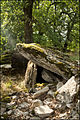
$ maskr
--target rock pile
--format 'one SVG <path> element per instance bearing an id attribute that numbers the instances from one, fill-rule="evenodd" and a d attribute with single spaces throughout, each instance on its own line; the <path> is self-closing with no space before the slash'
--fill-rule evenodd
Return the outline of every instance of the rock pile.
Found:
<path id="1" fill-rule="evenodd" d="M 29 60 L 27 68 L 25 75 L 25 82 L 28 87 L 33 89 L 29 89 L 29 94 L 28 92 L 24 92 L 22 91 L 9 94 L 9 99 L 6 104 L 4 101 L 1 101 L 1 119 L 20 120 L 51 120 L 60 119 L 79 120 L 79 105 L 80 101 L 78 95 L 80 90 L 79 87 L 79 75 L 77 75 L 77 66 L 70 62 L 72 61 L 67 60 L 66 56 L 62 53 L 59 54 L 59 51 L 50 51 L 48 48 L 47 50 L 38 45 L 33 43 L 31 44 L 24 44 L 20 43 L 18 44 L 17 45 L 17 49 L 21 55 L 25 57 L 25 59 Z M 38 77 L 39 80 L 38 66 L 41 69 L 40 74 L 43 80 L 47 82 L 48 83 L 44 86 L 36 86 L 35 88 L 35 82 Z"/>
<path id="2" fill-rule="evenodd" d="M 36 91 L 35 93 L 28 93 L 21 91 L 22 92 L 17 92 L 11 95 L 10 93 L 11 101 L 7 103 L 1 102 L 1 119 L 20 120 L 18 119 L 23 120 L 51 120 L 60 119 L 79 120 L 79 105 L 80 101 L 78 97 L 76 97 L 79 91 L 78 82 L 78 76 L 72 76 L 65 84 L 61 83 L 58 83 L 55 89 L 57 90 L 55 92 L 53 85 L 54 84 L 49 84 L 42 88 L 41 89 L 37 87 L 36 88 L 35 87 Z"/>

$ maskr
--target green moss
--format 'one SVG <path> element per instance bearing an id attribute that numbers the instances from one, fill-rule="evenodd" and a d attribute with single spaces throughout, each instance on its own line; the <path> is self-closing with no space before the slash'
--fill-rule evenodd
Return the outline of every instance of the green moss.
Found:
<path id="1" fill-rule="evenodd" d="M 5 120 L 8 120 L 8 115 L 9 114 L 5 113 L 4 114 L 0 116 L 1 117 Z"/>
<path id="2" fill-rule="evenodd" d="M 54 94 L 54 97 L 56 97 L 59 93 L 57 90 Z"/>
<path id="3" fill-rule="evenodd" d="M 62 62 L 58 62 L 57 61 L 56 66 L 61 68 L 61 70 L 65 70 L 66 68 L 65 64 Z"/>
<path id="4" fill-rule="evenodd" d="M 4 96 L 1 100 L 1 102 L 10 102 L 11 101 L 11 97 L 7 96 L 5 98 Z"/>
<path id="5" fill-rule="evenodd" d="M 56 63 L 62 65 L 64 63 L 61 62 Z"/>
<path id="6" fill-rule="evenodd" d="M 44 49 L 39 46 L 40 45 L 34 44 L 24 44 L 23 42 L 23 48 L 29 48 L 34 49 L 42 53 L 44 53 Z"/>
<path id="7" fill-rule="evenodd" d="M 31 53 L 36 56 L 40 55 L 44 57 L 46 57 L 46 53 L 44 49 L 42 48 L 41 47 L 39 44 L 34 43 L 28 44 L 23 43 L 19 43 L 16 45 L 20 48 L 18 49 L 22 49 L 26 52 L 27 50 L 31 55 Z"/>
<path id="8" fill-rule="evenodd" d="M 11 88 L 12 86 L 12 81 L 10 81 L 5 84 L 7 88 Z"/>

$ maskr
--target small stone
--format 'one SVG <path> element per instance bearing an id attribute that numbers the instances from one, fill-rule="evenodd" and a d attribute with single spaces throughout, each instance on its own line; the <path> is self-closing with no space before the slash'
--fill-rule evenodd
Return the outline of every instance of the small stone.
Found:
<path id="1" fill-rule="evenodd" d="M 79 120 L 79 116 L 80 118 L 79 114 L 76 113 L 74 117 L 73 115 L 73 119 L 75 120 Z"/>
<path id="2" fill-rule="evenodd" d="M 29 110 L 30 113 L 29 114 L 30 118 L 31 117 L 35 116 L 33 115 L 34 111 L 33 110 Z"/>
<path id="3" fill-rule="evenodd" d="M 3 64 L 5 65 L 0 65 L 1 68 L 5 68 L 8 69 L 12 68 L 11 64 Z"/>
<path id="4" fill-rule="evenodd" d="M 52 103 L 51 98 L 48 98 L 44 100 L 44 104 L 48 105 Z"/>
<path id="5" fill-rule="evenodd" d="M 30 105 L 26 102 L 21 103 L 23 104 L 19 104 L 19 108 L 26 108 Z"/>
<path id="6" fill-rule="evenodd" d="M 13 100 L 17 98 L 17 96 L 15 95 L 13 96 L 12 97 Z"/>
<path id="7" fill-rule="evenodd" d="M 32 99 L 27 97 L 27 102 L 31 103 L 32 101 Z"/>
<path id="8" fill-rule="evenodd" d="M 54 97 L 54 92 L 51 90 L 49 90 L 49 92 L 47 94 L 53 97 Z"/>
<path id="9" fill-rule="evenodd" d="M 11 103 L 7 103 L 7 106 L 13 106 L 17 103 L 13 102 L 9 102 Z"/>
<path id="10" fill-rule="evenodd" d="M 59 109 L 60 112 L 64 111 L 66 107 L 66 103 L 62 102 L 64 103 L 59 102 L 61 103 L 57 103 L 55 106 L 56 109 Z"/>
<path id="11" fill-rule="evenodd" d="M 30 120 L 42 120 L 38 117 L 31 117 Z"/>
<path id="12" fill-rule="evenodd" d="M 57 88 L 53 85 L 55 84 L 48 84 L 47 87 L 50 87 L 48 88 L 54 90 L 54 88 Z"/>
<path id="13" fill-rule="evenodd" d="M 23 112 L 18 109 L 15 109 L 14 112 L 15 117 L 17 117 L 23 115 Z"/>
<path id="14" fill-rule="evenodd" d="M 1 106 L 1 116 L 6 110 L 6 108 L 2 108 Z"/>
<path id="15" fill-rule="evenodd" d="M 6 103 L 4 102 L 0 102 L 1 103 L 1 107 L 4 108 L 6 107 Z"/>
<path id="16" fill-rule="evenodd" d="M 23 112 L 23 115 L 24 117 L 28 115 L 30 113 L 26 112 Z"/>
<path id="17" fill-rule="evenodd" d="M 58 82 L 57 86 L 57 90 L 64 85 L 63 84 L 62 82 Z"/>
<path id="18" fill-rule="evenodd" d="M 43 105 L 42 101 L 38 99 L 32 101 L 32 106 L 33 108 L 36 107 Z"/>
<path id="19" fill-rule="evenodd" d="M 38 116 L 43 118 L 48 116 L 53 113 L 53 109 L 52 109 L 47 105 L 42 105 L 44 106 L 35 107 L 35 109 L 34 110 L 36 115 L 38 115 Z"/>
<path id="20" fill-rule="evenodd" d="M 45 87 L 42 89 L 33 94 L 33 96 L 31 97 L 36 98 L 45 93 L 48 92 L 49 88 L 50 87 L 45 86 L 47 87 Z"/>
<path id="21" fill-rule="evenodd" d="M 8 109 L 12 109 L 16 104 L 15 102 L 9 102 L 11 103 L 7 103 L 7 107 Z"/>
<path id="22" fill-rule="evenodd" d="M 10 110 L 6 113 L 9 115 L 11 115 L 13 111 L 11 110 Z"/>
<path id="23" fill-rule="evenodd" d="M 30 116 L 26 116 L 25 119 L 26 120 L 30 120 Z"/>
<path id="24" fill-rule="evenodd" d="M 60 119 L 65 119 L 67 117 L 67 113 L 64 113 L 59 115 Z"/>
<path id="25" fill-rule="evenodd" d="M 68 108 L 72 108 L 73 104 L 74 103 L 66 103 L 66 105 Z"/>
<path id="26" fill-rule="evenodd" d="M 58 94 L 56 98 L 58 100 L 62 102 L 65 102 L 64 95 L 60 94 Z"/>
<path id="27" fill-rule="evenodd" d="M 54 75 L 49 71 L 45 69 L 44 68 L 42 72 L 41 75 L 42 73 L 42 78 L 46 81 L 50 83 L 53 83 L 54 79 Z"/>
<path id="28" fill-rule="evenodd" d="M 26 92 L 23 93 L 26 98 L 29 94 L 30 93 L 24 93 Z"/>

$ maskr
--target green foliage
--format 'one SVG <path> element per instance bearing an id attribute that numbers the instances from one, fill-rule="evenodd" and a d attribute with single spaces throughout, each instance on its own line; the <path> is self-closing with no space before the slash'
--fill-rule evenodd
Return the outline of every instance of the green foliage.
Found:
<path id="1" fill-rule="evenodd" d="M 68 42 L 68 46 L 69 44 L 68 49 L 69 49 L 73 48 L 75 51 L 76 45 L 79 41 L 78 35 L 79 37 L 78 27 L 79 25 L 77 17 L 78 18 L 78 1 L 71 0 L 73 1 L 69 2 L 71 1 L 66 1 L 58 2 L 59 1 L 57 0 L 57 1 L 54 5 L 54 2 L 52 5 L 51 1 L 42 1 L 40 2 L 38 8 L 37 6 L 35 10 L 35 4 L 34 2 L 33 15 L 35 24 L 34 22 L 33 25 L 33 37 L 35 42 L 39 42 L 41 44 L 45 44 L 45 46 L 58 46 L 59 48 L 63 48 L 65 42 L 68 36 L 67 37 L 67 33 L 70 29 L 69 36 L 70 40 Z M 77 15 L 75 15 L 76 13 Z"/>
<path id="2" fill-rule="evenodd" d="M 1 44 L 0 48 L 3 50 L 9 49 L 13 50 L 11 49 L 15 48 L 16 44 L 17 43 L 24 40 L 24 29 L 23 31 L 24 27 L 24 21 L 23 23 L 21 19 L 23 19 L 22 3 L 23 2 L 14 1 L 10 1 L 6 0 L 8 1 L 2 1 L 1 4 L 1 19 L 2 17 L 1 22 Z"/>
<path id="3" fill-rule="evenodd" d="M 74 1 L 76 0 L 63 0 L 60 2 L 59 0 L 53 1 L 47 0 L 42 0 L 38 2 L 37 0 L 36 0 L 33 5 L 33 9 L 32 13 L 33 17 L 32 23 L 33 31 L 33 38 L 34 42 L 39 43 L 42 45 L 50 47 L 59 47 L 57 48 L 62 49 L 64 45 L 67 38 L 69 38 L 68 42 L 68 46 L 67 49 L 72 50 L 74 51 L 77 47 L 78 49 L 79 39 L 79 20 L 78 16 L 79 12 L 78 7 L 79 9 L 79 2 L 78 0 Z M 26 0 L 24 5 L 24 0 L 11 1 L 7 0 L 8 1 L 1 1 L 1 30 L 1 41 L 0 50 L 3 52 L 7 49 L 13 50 L 18 42 L 24 42 L 24 16 L 23 7 L 26 6 L 27 8 L 27 2 Z M 70 32 L 69 33 L 69 34 L 66 33 Z"/>

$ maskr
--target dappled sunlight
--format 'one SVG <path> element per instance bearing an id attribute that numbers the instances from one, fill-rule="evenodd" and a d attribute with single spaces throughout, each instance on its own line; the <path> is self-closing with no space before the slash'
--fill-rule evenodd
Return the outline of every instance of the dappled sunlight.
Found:
<path id="1" fill-rule="evenodd" d="M 79 114 L 80 110 L 78 110 L 80 101 L 78 95 L 80 90 L 79 85 L 79 75 L 80 71 L 79 66 L 80 66 L 79 59 L 79 18 L 78 20 L 79 14 L 79 0 L 60 0 L 62 1 L 54 0 L 16 0 L 18 1 L 12 0 L 6 0 L 8 1 L 1 0 L 1 39 L 0 49 L 1 51 L 0 66 L 1 90 L 0 88 L 1 96 L 1 112 L 0 116 L 2 120 L 7 120 L 5 119 L 14 120 L 55 120 L 60 119 L 60 120 L 64 119 L 77 120 L 79 119 Z"/>

